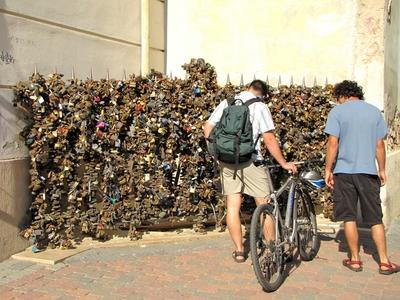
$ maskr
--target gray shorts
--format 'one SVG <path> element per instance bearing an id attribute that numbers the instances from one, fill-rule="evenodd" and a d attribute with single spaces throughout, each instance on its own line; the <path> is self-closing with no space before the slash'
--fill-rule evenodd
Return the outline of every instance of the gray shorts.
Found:
<path id="1" fill-rule="evenodd" d="M 233 180 L 236 167 L 235 165 L 228 164 L 220 162 L 222 191 L 223 195 L 226 196 L 239 193 L 248 195 L 254 197 L 259 198 L 263 198 L 270 195 L 269 181 L 270 179 L 267 167 L 262 165 L 260 166 L 255 166 L 253 162 L 251 161 L 238 165 L 237 169 L 236 178 Z"/>

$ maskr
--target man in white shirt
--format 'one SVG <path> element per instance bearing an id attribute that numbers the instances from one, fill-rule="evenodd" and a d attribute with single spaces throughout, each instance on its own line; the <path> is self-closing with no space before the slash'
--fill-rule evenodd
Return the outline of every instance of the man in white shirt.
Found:
<path id="1" fill-rule="evenodd" d="M 285 169 L 297 173 L 296 166 L 292 163 L 287 163 L 282 154 L 278 143 L 273 132 L 274 126 L 271 114 L 267 106 L 262 102 L 256 102 L 249 106 L 250 114 L 250 118 L 253 128 L 253 140 L 257 143 L 255 148 L 256 152 L 251 161 L 236 166 L 220 162 L 222 190 L 223 195 L 227 197 L 227 226 L 236 249 L 233 253 L 233 257 L 236 262 L 244 262 L 245 258 L 240 219 L 240 210 L 242 199 L 242 194 L 247 194 L 254 197 L 257 205 L 265 203 L 267 197 L 270 195 L 267 171 L 265 166 L 258 162 L 264 160 L 261 151 L 261 137 L 270 153 L 281 166 Z M 262 80 L 254 80 L 250 85 L 247 91 L 241 92 L 234 98 L 239 99 L 244 103 L 250 99 L 259 98 L 264 98 L 268 90 L 267 86 Z M 212 130 L 220 120 L 224 110 L 228 105 L 228 101 L 224 100 L 216 108 L 204 126 L 204 133 L 206 138 L 208 138 Z"/>

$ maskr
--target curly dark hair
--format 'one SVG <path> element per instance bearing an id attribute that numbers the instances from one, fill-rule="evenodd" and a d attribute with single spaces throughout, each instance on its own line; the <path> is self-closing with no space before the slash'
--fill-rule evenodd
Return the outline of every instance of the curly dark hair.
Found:
<path id="1" fill-rule="evenodd" d="M 345 97 L 356 97 L 361 100 L 364 100 L 364 93 L 362 87 L 357 84 L 357 82 L 348 80 L 345 80 L 335 85 L 333 90 L 333 94 L 336 98 Z"/>

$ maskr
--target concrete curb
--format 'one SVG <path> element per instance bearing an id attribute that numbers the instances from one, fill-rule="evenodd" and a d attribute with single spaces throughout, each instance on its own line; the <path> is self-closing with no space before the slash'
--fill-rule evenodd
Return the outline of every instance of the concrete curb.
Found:
<path id="1" fill-rule="evenodd" d="M 74 247 L 77 248 L 64 250 L 58 249 L 48 249 L 42 252 L 37 253 L 33 253 L 31 247 L 26 248 L 25 250 L 19 253 L 12 255 L 11 258 L 18 260 L 49 265 L 54 265 L 70 257 L 91 249 L 123 247 L 145 247 L 149 245 L 168 243 L 176 243 L 227 236 L 227 232 L 208 231 L 207 234 L 199 234 L 194 232 L 193 230 L 186 229 L 181 233 L 176 231 L 170 232 L 152 232 L 148 234 L 144 234 L 142 239 L 135 241 L 131 241 L 127 238 L 116 237 L 104 242 L 98 241 L 91 238 L 84 238 L 82 242 Z"/>
<path id="2" fill-rule="evenodd" d="M 54 265 L 61 262 L 70 257 L 91 249 L 122 247 L 146 247 L 150 245 L 168 243 L 178 243 L 197 240 L 202 240 L 214 238 L 227 237 L 229 236 L 228 231 L 220 232 L 213 230 L 208 231 L 204 234 L 195 233 L 192 229 L 184 229 L 180 231 L 156 232 L 145 233 L 141 239 L 136 241 L 130 241 L 129 238 L 116 236 L 109 240 L 104 242 L 98 241 L 91 238 L 84 238 L 81 243 L 74 246 L 77 248 L 64 250 L 58 249 L 48 249 L 42 252 L 37 253 L 33 253 L 31 247 L 26 248 L 25 250 L 19 253 L 12 255 L 11 258 L 18 260 L 49 265 Z M 319 215 L 317 216 L 318 230 L 320 234 L 336 235 L 340 228 L 340 223 L 335 223 L 328 220 Z"/>

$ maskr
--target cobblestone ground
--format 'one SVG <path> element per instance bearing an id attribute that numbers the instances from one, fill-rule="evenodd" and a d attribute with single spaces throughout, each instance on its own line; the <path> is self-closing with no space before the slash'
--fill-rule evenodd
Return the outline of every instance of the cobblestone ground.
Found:
<path id="1" fill-rule="evenodd" d="M 249 259 L 245 264 L 235 264 L 231 258 L 232 245 L 228 237 L 218 238 L 207 238 L 197 241 L 156 245 L 141 248 L 135 247 L 96 249 L 82 253 L 54 266 L 48 266 L 12 260 L 8 260 L 0 263 L 0 299 L 171 299 L 331 299 L 400 299 L 400 274 L 385 276 L 378 274 L 378 267 L 373 258 L 375 251 L 368 232 L 361 232 L 362 258 L 364 262 L 364 271 L 360 273 L 352 272 L 341 265 L 341 260 L 346 257 L 346 248 L 343 242 L 343 236 L 339 234 L 336 238 L 325 235 L 321 235 L 322 241 L 318 257 L 311 262 L 302 262 L 295 260 L 286 280 L 277 292 L 269 294 L 263 292 L 257 282 Z M 390 229 L 388 235 L 391 260 L 400 263 L 400 218 Z"/>

